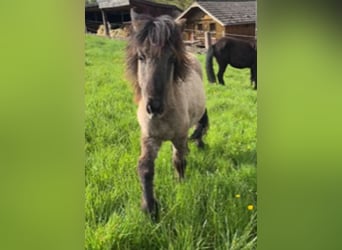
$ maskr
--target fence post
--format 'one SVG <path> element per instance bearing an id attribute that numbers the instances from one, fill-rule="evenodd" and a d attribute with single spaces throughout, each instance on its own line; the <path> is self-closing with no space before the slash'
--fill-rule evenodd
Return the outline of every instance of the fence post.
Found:
<path id="1" fill-rule="evenodd" d="M 102 16 L 103 24 L 105 28 L 105 33 L 107 37 L 110 37 L 109 29 L 108 25 L 107 16 L 104 10 L 102 9 L 100 9 L 101 11 Z"/>
<path id="2" fill-rule="evenodd" d="M 211 45 L 211 33 L 207 31 L 204 33 L 205 39 L 205 48 L 208 49 Z"/>

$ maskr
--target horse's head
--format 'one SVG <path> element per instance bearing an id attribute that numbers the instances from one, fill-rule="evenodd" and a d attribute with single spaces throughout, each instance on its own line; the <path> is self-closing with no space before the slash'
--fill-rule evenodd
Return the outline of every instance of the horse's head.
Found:
<path id="1" fill-rule="evenodd" d="M 138 14 L 132 8 L 131 13 L 133 32 L 130 38 L 127 51 L 128 73 L 134 78 L 134 82 L 138 98 L 143 100 L 146 105 L 146 110 L 151 116 L 156 115 L 161 115 L 165 110 L 165 106 L 167 102 L 167 97 L 172 86 L 180 79 L 184 79 L 187 71 L 188 62 L 181 34 L 183 25 L 185 20 L 176 23 L 171 17 L 165 15 L 154 18 L 143 14 Z"/>

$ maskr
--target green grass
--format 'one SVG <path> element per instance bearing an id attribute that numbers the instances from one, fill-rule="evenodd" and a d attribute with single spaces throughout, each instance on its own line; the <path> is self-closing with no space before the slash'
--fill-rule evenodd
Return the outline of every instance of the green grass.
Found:
<path id="1" fill-rule="evenodd" d="M 171 162 L 171 146 L 169 142 L 164 143 L 156 159 L 155 182 L 155 194 L 160 203 L 160 221 L 156 224 L 140 211 L 140 200 L 141 190 L 136 168 L 140 150 L 140 132 L 136 117 L 136 110 L 131 89 L 124 75 L 124 55 L 125 41 L 116 41 L 93 36 L 86 36 L 85 86 L 86 112 L 85 144 L 86 156 L 86 200 L 85 249 L 92 249 L 218 249 L 256 249 L 256 220 L 257 216 L 256 199 L 256 120 L 257 116 L 256 95 L 249 82 L 249 70 L 240 70 L 229 67 L 225 75 L 226 86 L 211 85 L 205 80 L 205 85 L 210 126 L 205 142 L 207 146 L 205 150 L 198 150 L 193 144 L 189 144 L 190 150 L 185 182 L 178 183 Z M 204 66 L 205 55 L 198 55 L 199 58 Z M 255 206 L 251 211 L 246 208 L 250 204 Z M 241 198 L 236 198 L 235 194 L 240 194 Z"/>

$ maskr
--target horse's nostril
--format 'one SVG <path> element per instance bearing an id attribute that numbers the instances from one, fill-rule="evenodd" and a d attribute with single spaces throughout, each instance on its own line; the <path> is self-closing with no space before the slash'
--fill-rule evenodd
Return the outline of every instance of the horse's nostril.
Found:
<path id="1" fill-rule="evenodd" d="M 159 100 L 150 99 L 148 102 L 147 107 L 147 111 L 149 114 L 154 113 L 161 113 L 162 110 L 161 103 Z"/>
<path id="2" fill-rule="evenodd" d="M 151 105 L 148 104 L 146 108 L 148 114 L 151 114 L 152 112 L 152 110 Z"/>

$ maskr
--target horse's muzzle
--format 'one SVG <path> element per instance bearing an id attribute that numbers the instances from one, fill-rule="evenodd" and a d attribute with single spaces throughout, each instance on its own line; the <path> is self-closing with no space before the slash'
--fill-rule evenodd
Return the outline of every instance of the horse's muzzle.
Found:
<path id="1" fill-rule="evenodd" d="M 147 113 L 151 115 L 158 115 L 162 114 L 163 110 L 162 102 L 160 100 L 156 99 L 149 99 L 146 107 Z"/>

